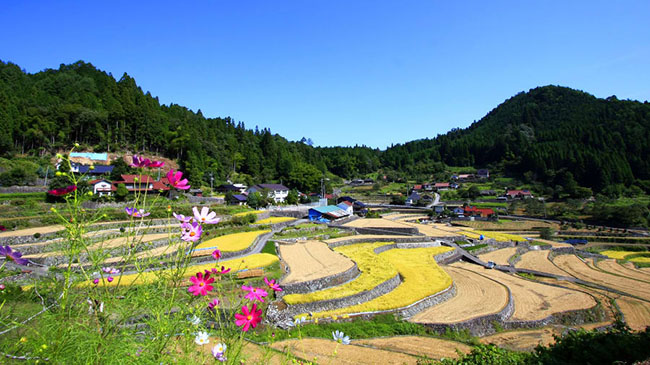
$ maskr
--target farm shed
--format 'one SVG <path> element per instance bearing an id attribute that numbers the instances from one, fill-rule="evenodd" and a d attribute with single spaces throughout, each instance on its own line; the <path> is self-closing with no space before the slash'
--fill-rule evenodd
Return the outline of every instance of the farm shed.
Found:
<path id="1" fill-rule="evenodd" d="M 310 208 L 308 214 L 310 221 L 321 221 L 326 222 L 337 219 L 345 217 L 349 215 L 346 211 L 342 210 L 339 206 L 329 205 L 327 206 Z"/>

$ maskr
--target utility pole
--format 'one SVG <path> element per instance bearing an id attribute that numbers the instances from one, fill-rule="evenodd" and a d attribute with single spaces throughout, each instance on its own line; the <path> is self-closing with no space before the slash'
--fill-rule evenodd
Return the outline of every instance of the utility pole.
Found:
<path id="1" fill-rule="evenodd" d="M 49 173 L 49 166 L 48 164 L 45 176 L 45 181 L 44 186 L 47 186 L 47 182 Z"/>
<path id="2" fill-rule="evenodd" d="M 213 181 L 214 179 L 213 174 L 214 173 L 210 172 L 210 182 L 211 194 L 213 191 Z"/>

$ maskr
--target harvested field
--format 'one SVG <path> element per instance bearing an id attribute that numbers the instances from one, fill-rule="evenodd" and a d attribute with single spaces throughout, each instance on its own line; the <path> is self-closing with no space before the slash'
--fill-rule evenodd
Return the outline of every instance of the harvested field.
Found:
<path id="1" fill-rule="evenodd" d="M 36 233 L 45 234 L 64 230 L 66 228 L 61 225 L 53 225 L 51 226 L 46 226 L 24 229 L 16 230 L 14 231 L 8 230 L 0 233 L 0 238 L 9 237 L 30 236 Z"/>
<path id="2" fill-rule="evenodd" d="M 561 255 L 554 258 L 554 264 L 573 276 L 580 279 L 615 289 L 618 289 L 630 295 L 635 295 L 650 301 L 650 284 L 643 282 L 603 272 L 592 268 L 584 262 L 574 255 Z"/>
<path id="3" fill-rule="evenodd" d="M 404 223 L 409 225 L 418 229 L 420 233 L 424 234 L 430 237 L 441 237 L 458 236 L 458 233 L 438 227 L 435 225 L 426 224 L 410 223 Z M 444 227 L 447 228 L 452 228 L 450 227 Z"/>
<path id="4" fill-rule="evenodd" d="M 352 341 L 352 344 L 367 346 L 380 349 L 405 353 L 417 356 L 427 357 L 432 359 L 451 358 L 459 358 L 457 350 L 465 354 L 471 352 L 471 347 L 463 343 L 435 338 L 419 336 L 396 336 L 383 338 L 367 339 Z"/>
<path id="5" fill-rule="evenodd" d="M 234 252 L 243 250 L 251 246 L 257 237 L 271 231 L 267 230 L 258 230 L 256 231 L 244 232 L 225 235 L 202 242 L 192 251 L 192 256 L 210 255 L 214 249 L 218 249 L 224 252 Z"/>
<path id="6" fill-rule="evenodd" d="M 311 241 L 299 241 L 295 244 L 285 245 L 279 245 L 279 254 L 289 267 L 290 273 L 283 279 L 282 284 L 307 281 L 329 276 L 343 272 L 354 266 L 354 263 L 348 258 L 339 253 L 332 251 L 324 242 L 309 240 Z"/>
<path id="7" fill-rule="evenodd" d="M 627 277 L 633 279 L 643 281 L 650 283 L 650 274 L 639 270 L 634 268 L 632 263 L 632 268 L 626 265 L 622 265 L 616 262 L 616 260 L 604 259 L 602 260 L 595 260 L 594 263 L 596 267 L 600 269 L 610 273 Z"/>
<path id="8" fill-rule="evenodd" d="M 390 310 L 407 306 L 450 287 L 452 283 L 450 276 L 438 266 L 434 258 L 435 255 L 452 250 L 448 247 L 425 247 L 427 248 L 404 249 L 394 249 L 386 251 L 378 255 L 382 259 L 386 260 L 390 266 L 396 268 L 403 280 L 399 286 L 390 292 L 364 303 L 323 312 L 314 313 L 314 317 L 325 317 L 364 312 Z"/>
<path id="9" fill-rule="evenodd" d="M 545 318 L 552 314 L 570 310 L 587 309 L 597 305 L 596 301 L 590 296 L 582 292 L 561 288 L 555 287 L 537 282 L 530 281 L 517 276 L 504 273 L 497 270 L 488 270 L 478 266 L 466 263 L 456 263 L 461 267 L 477 272 L 496 280 L 505 285 L 511 290 L 514 299 L 515 309 L 512 318 L 514 320 L 536 320 Z"/>
<path id="10" fill-rule="evenodd" d="M 132 237 L 119 237 L 95 243 L 89 246 L 89 250 L 96 250 L 101 248 L 106 249 L 111 249 L 127 245 L 132 243 L 139 244 L 164 239 L 169 237 L 168 233 L 159 233 L 155 234 L 149 234 L 141 236 Z M 22 256 L 29 259 L 34 258 L 40 258 L 58 256 L 63 256 L 66 254 L 61 251 L 52 251 L 48 252 L 38 253 L 26 255 Z"/>
<path id="11" fill-rule="evenodd" d="M 492 261 L 499 265 L 509 265 L 508 259 L 515 254 L 517 249 L 514 247 L 507 247 L 479 255 L 478 257 L 485 262 Z"/>
<path id="12" fill-rule="evenodd" d="M 388 244 L 383 242 L 377 243 L 364 243 L 337 247 L 335 251 L 342 254 L 357 263 L 357 265 L 361 273 L 356 279 L 341 285 L 305 294 L 289 294 L 284 296 L 283 299 L 287 304 L 298 304 L 350 296 L 370 289 L 395 277 L 398 273 L 394 266 L 383 257 L 374 253 L 374 248 Z"/>
<path id="13" fill-rule="evenodd" d="M 648 326 L 650 326 L 650 303 L 645 302 L 629 297 L 619 297 L 616 301 L 624 316 L 627 325 L 632 329 L 638 331 L 642 331 Z"/>
<path id="14" fill-rule="evenodd" d="M 287 363 L 286 356 L 273 351 L 267 351 L 261 346 L 248 342 L 244 342 L 244 345 L 241 351 L 241 357 L 246 364 L 269 364 L 278 365 Z M 217 343 L 222 342 L 219 338 L 213 337 L 209 338 L 210 343 L 202 346 L 197 345 L 196 347 L 200 352 L 202 358 L 197 357 L 192 359 L 193 363 L 197 364 L 214 362 L 214 358 L 211 352 L 212 349 Z"/>
<path id="15" fill-rule="evenodd" d="M 508 300 L 508 294 L 505 286 L 493 280 L 474 272 L 462 268 L 456 264 L 445 266 L 443 268 L 451 277 L 456 286 L 456 295 L 452 298 L 440 304 L 430 307 L 410 318 L 409 321 L 420 323 L 454 323 L 498 312 L 504 308 Z"/>
<path id="16" fill-rule="evenodd" d="M 313 338 L 304 338 L 301 340 L 286 340 L 275 343 L 271 346 L 275 349 L 285 352 L 289 351 L 293 354 L 304 359 L 311 360 L 317 358 L 319 363 L 326 364 L 417 364 L 417 358 L 412 356 L 400 353 L 354 345 L 342 345 L 332 340 L 319 339 Z"/>
<path id="17" fill-rule="evenodd" d="M 548 258 L 549 251 L 543 250 L 538 251 L 530 251 L 523 254 L 520 259 L 515 265 L 517 268 L 521 268 L 540 271 L 557 275 L 564 276 L 569 276 L 569 274 L 563 271 L 553 264 Z"/>
<path id="18" fill-rule="evenodd" d="M 406 236 L 400 235 L 353 235 L 351 236 L 347 236 L 329 239 L 322 242 L 329 244 L 337 243 L 343 241 L 350 241 L 359 240 L 357 241 L 366 240 L 380 239 L 385 240 L 398 239 L 402 239 Z"/>
<path id="19" fill-rule="evenodd" d="M 555 248 L 556 247 L 573 247 L 571 244 L 553 241 L 551 240 L 547 240 L 539 238 L 536 238 L 535 241 L 540 243 L 547 244 Z"/>
<path id="20" fill-rule="evenodd" d="M 506 220 L 499 220 L 498 222 L 486 221 L 463 221 L 453 222 L 458 225 L 469 227 L 480 230 L 495 230 L 530 231 L 534 228 L 545 227 L 549 227 L 556 230 L 560 228 L 556 223 L 552 223 L 537 221 L 530 221 L 524 220 L 520 221 Z"/>
<path id="21" fill-rule="evenodd" d="M 360 228 L 411 228 L 412 226 L 404 223 L 392 221 L 387 219 L 379 218 L 372 218 L 368 219 L 364 218 L 365 219 L 357 219 L 353 221 L 344 224 L 343 226 L 347 227 Z"/>
<path id="22" fill-rule="evenodd" d="M 544 328 L 532 330 L 522 330 L 503 332 L 484 337 L 480 339 L 480 342 L 484 344 L 493 344 L 499 347 L 515 351 L 531 351 L 539 344 L 546 346 L 555 343 L 553 335 L 558 335 L 562 334 L 562 330 L 554 327 L 544 327 Z"/>

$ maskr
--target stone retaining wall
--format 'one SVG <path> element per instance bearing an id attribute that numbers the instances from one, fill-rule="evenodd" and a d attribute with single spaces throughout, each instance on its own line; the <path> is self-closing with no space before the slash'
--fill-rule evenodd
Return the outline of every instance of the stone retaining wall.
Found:
<path id="1" fill-rule="evenodd" d="M 325 289 L 331 287 L 341 285 L 357 278 L 361 273 L 356 263 L 352 267 L 345 271 L 340 273 L 312 280 L 308 281 L 285 284 L 281 284 L 283 291 L 275 294 L 279 299 L 283 296 L 289 294 L 302 294 Z M 289 274 L 288 268 L 285 277 Z"/>
<path id="2" fill-rule="evenodd" d="M 381 235 L 418 235 L 423 236 L 416 227 L 408 227 L 410 228 L 402 227 L 390 227 L 372 228 L 368 227 L 364 228 L 354 227 L 355 231 L 356 231 L 360 234 Z"/>

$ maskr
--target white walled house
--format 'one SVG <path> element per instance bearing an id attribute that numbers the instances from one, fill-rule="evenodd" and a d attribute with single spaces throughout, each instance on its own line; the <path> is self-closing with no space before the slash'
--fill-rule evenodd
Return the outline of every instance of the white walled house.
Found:
<path id="1" fill-rule="evenodd" d="M 269 196 L 277 203 L 283 203 L 288 195 L 290 189 L 281 184 L 258 184 L 251 187 L 247 190 L 249 194 L 256 192 L 261 192 L 265 189 L 269 191 Z"/>
<path id="2" fill-rule="evenodd" d="M 103 179 L 96 180 L 89 181 L 89 185 L 92 186 L 93 192 L 94 195 L 105 196 L 110 196 L 115 190 L 116 192 L 116 188 L 110 181 Z"/>

